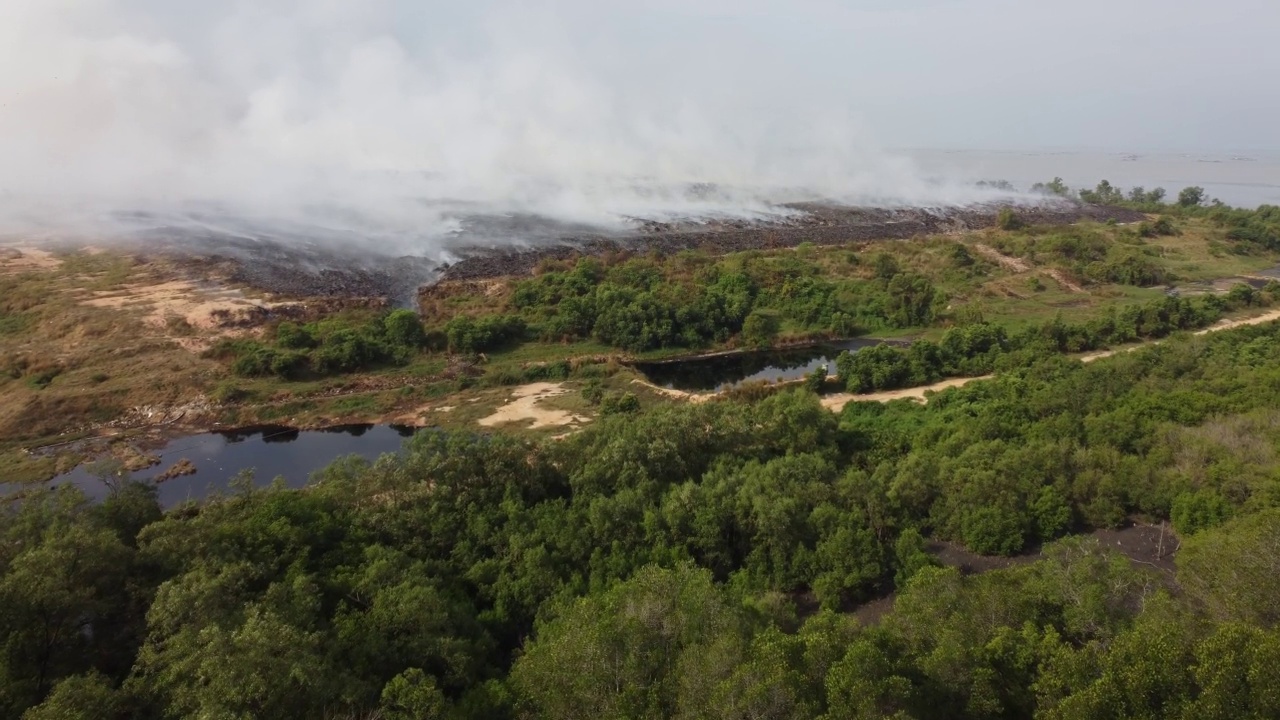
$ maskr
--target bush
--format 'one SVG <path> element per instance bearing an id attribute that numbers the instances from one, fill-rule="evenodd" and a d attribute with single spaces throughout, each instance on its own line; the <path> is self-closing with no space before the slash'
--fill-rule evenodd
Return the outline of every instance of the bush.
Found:
<path id="1" fill-rule="evenodd" d="M 524 369 L 523 377 L 527 382 L 546 381 L 559 381 L 568 379 L 570 372 L 570 367 L 566 360 L 552 362 L 532 364 Z"/>
<path id="2" fill-rule="evenodd" d="M 998 555 L 1011 556 L 1021 551 L 1025 544 L 1024 530 L 1021 519 L 1018 513 L 998 507 L 981 507 L 969 512 L 963 523 L 963 535 L 965 544 L 970 550 L 983 555 Z"/>
<path id="3" fill-rule="evenodd" d="M 272 375 L 277 352 L 270 348 L 255 342 L 248 342 L 238 347 L 231 369 L 234 374 L 244 377 L 266 377 Z"/>
<path id="4" fill-rule="evenodd" d="M 767 310 L 755 310 L 748 316 L 743 324 L 742 335 L 743 340 L 749 344 L 759 347 L 767 347 L 773 342 L 780 330 L 781 325 L 779 316 L 776 312 Z"/>
<path id="5" fill-rule="evenodd" d="M 828 368 L 824 365 L 816 368 L 805 376 L 804 383 L 805 388 L 815 393 L 821 393 L 825 387 L 828 374 Z"/>
<path id="6" fill-rule="evenodd" d="M 446 324 L 445 331 L 449 350 L 455 352 L 473 353 L 488 351 L 523 338 L 526 330 L 525 322 L 519 316 L 505 315 L 492 315 L 476 319 L 466 316 L 455 317 Z"/>
<path id="7" fill-rule="evenodd" d="M 1153 222 L 1149 223 L 1145 221 L 1138 224 L 1136 228 L 1137 234 L 1143 238 L 1152 238 L 1164 236 L 1174 236 L 1178 234 L 1177 229 L 1167 217 L 1162 216 Z"/>
<path id="8" fill-rule="evenodd" d="M 605 394 L 603 383 L 597 379 L 593 379 L 588 381 L 581 391 L 584 399 L 591 405 L 595 406 L 601 404 Z"/>
<path id="9" fill-rule="evenodd" d="M 1021 229 L 1025 227 L 1025 223 L 1019 215 L 1011 208 L 1006 207 L 1000 210 L 997 217 L 997 225 L 1000 229 L 1008 231 L 1013 231 Z"/>
<path id="10" fill-rule="evenodd" d="M 224 382 L 216 387 L 210 394 L 210 399 L 219 404 L 226 404 L 239 402 L 249 397 L 249 392 L 230 382 Z"/>
<path id="11" fill-rule="evenodd" d="M 640 404 L 638 399 L 633 393 L 628 392 L 619 394 L 610 394 L 604 397 L 600 404 L 601 414 L 605 415 L 626 414 L 638 412 L 640 409 Z"/>
<path id="12" fill-rule="evenodd" d="M 410 348 L 421 348 L 426 344 L 427 338 L 423 327 L 417 315 L 409 309 L 399 309 L 391 312 L 383 318 L 382 323 L 385 335 L 388 341 L 398 345 Z"/>
<path id="13" fill-rule="evenodd" d="M 285 321 L 278 326 L 276 332 L 276 342 L 280 347 L 299 350 L 315 348 L 318 343 L 310 329 L 289 321 Z"/>
<path id="14" fill-rule="evenodd" d="M 1172 505 L 1170 516 L 1175 530 L 1185 536 L 1222 524 L 1231 517 L 1232 509 L 1227 500 L 1214 490 L 1201 490 L 1194 492 L 1186 492 L 1177 496 Z"/>
<path id="15" fill-rule="evenodd" d="M 312 361 L 316 370 L 323 374 L 349 372 L 357 370 L 378 359 L 380 354 L 372 343 L 356 331 L 349 329 L 342 329 L 333 333 L 326 338 L 320 348 L 313 352 Z"/>
<path id="16" fill-rule="evenodd" d="M 270 365 L 272 374 L 283 379 L 295 379 L 303 373 L 308 365 L 309 359 L 305 353 L 295 351 L 275 352 Z"/>

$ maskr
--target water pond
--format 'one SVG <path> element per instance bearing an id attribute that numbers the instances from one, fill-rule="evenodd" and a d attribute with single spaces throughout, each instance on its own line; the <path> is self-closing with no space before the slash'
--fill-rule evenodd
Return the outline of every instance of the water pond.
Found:
<path id="1" fill-rule="evenodd" d="M 325 467 L 339 457 L 354 454 L 373 460 L 382 454 L 399 451 L 404 440 L 414 434 L 415 428 L 402 426 L 352 425 L 313 431 L 303 431 L 281 427 L 264 427 L 231 432 L 209 433 L 178 438 L 150 453 L 161 458 L 160 465 L 132 474 L 137 480 L 153 480 L 180 459 L 189 459 L 198 470 L 195 474 L 169 479 L 157 484 L 161 507 L 169 508 L 187 500 L 199 500 L 213 493 L 228 488 L 230 480 L 242 471 L 253 470 L 256 483 L 265 487 L 280 475 L 291 488 L 305 485 L 312 473 Z M 108 493 L 107 486 L 83 465 L 52 480 L 49 485 L 72 483 L 82 488 L 91 497 L 102 500 Z"/>
<path id="2" fill-rule="evenodd" d="M 887 342 L 874 339 L 855 339 L 797 348 L 726 354 L 697 358 L 646 363 L 638 363 L 634 366 L 653 383 L 661 387 L 685 391 L 719 391 L 753 381 L 774 381 L 799 379 L 821 366 L 826 365 L 830 374 L 836 374 L 835 359 L 846 350 L 852 352 Z"/>

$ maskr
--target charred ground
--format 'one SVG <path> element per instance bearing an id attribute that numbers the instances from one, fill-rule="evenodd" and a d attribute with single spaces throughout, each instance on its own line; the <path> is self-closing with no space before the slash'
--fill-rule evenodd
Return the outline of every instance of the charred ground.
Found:
<path id="1" fill-rule="evenodd" d="M 914 208 L 862 208 L 813 203 L 786 205 L 787 216 L 771 220 L 720 220 L 671 222 L 637 221 L 634 232 L 620 234 L 593 232 L 586 227 L 488 217 L 477 223 L 480 230 L 454 238 L 448 251 L 436 250 L 435 255 L 398 254 L 375 239 L 359 243 L 316 242 L 305 238 L 195 231 L 179 226 L 158 229 L 137 240 L 138 247 L 184 261 L 197 276 L 215 274 L 242 285 L 285 297 L 382 297 L 407 306 L 421 287 L 441 279 L 469 280 L 528 274 L 543 260 L 623 252 L 669 254 L 697 248 L 714 254 L 793 247 L 801 244 L 830 245 L 888 239 L 901 239 L 994 227 L 1002 206 L 990 205 L 940 209 Z M 1014 211 L 1023 222 L 1034 225 L 1067 225 L 1081 220 L 1135 222 L 1143 220 L 1142 213 L 1122 208 L 1053 201 L 1040 205 L 1019 207 Z M 462 258 L 451 264 L 440 259 L 445 255 Z"/>

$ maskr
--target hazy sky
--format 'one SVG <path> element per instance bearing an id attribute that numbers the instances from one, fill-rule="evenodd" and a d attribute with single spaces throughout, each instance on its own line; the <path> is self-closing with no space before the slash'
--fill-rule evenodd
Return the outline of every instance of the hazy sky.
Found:
<path id="1" fill-rule="evenodd" d="M 545 209 L 576 218 L 644 211 L 654 193 L 621 192 L 608 178 L 728 181 L 762 187 L 813 187 L 844 196 L 945 200 L 887 147 L 1216 151 L 1280 149 L 1280 42 L 1280 4 L 1272 0 L 1076 0 L 1050 3 L 1025 0 L 630 0 L 548 0 L 544 2 L 361 0 L 5 0 L 0 3 L 0 200 L 14 197 L 117 203 L 201 198 L 276 210 L 284 203 L 344 201 L 372 210 L 388 196 L 387 170 L 413 175 L 393 188 L 422 195 Z M 375 209 L 383 218 L 406 210 L 389 204 Z"/>

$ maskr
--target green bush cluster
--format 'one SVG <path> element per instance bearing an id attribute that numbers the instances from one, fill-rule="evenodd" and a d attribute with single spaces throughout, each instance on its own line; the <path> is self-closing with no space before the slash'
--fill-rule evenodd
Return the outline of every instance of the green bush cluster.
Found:
<path id="1" fill-rule="evenodd" d="M 245 340 L 224 340 L 210 352 L 214 356 L 231 358 L 231 372 L 242 377 L 276 377 L 288 380 L 353 372 L 383 365 L 405 365 L 426 346 L 426 335 L 416 314 L 408 310 L 395 310 L 361 322 L 353 322 L 340 318 L 301 324 L 289 321 L 282 322 L 276 327 L 273 341 Z"/>
<path id="2" fill-rule="evenodd" d="M 444 331 L 450 352 L 475 353 L 492 351 L 524 339 L 526 328 L 524 321 L 517 316 L 507 315 L 492 315 L 474 318 L 460 314 L 446 324 Z"/>
<path id="3" fill-rule="evenodd" d="M 891 256 L 883 254 L 877 258 L 875 279 L 834 281 L 819 277 L 819 268 L 802 254 L 764 258 L 749 253 L 739 261 L 715 263 L 703 268 L 689 282 L 671 282 L 658 267 L 645 260 L 632 260 L 605 270 L 599 261 L 586 257 L 569 271 L 548 272 L 517 284 L 511 302 L 537 336 L 546 341 L 594 340 L 626 350 L 641 351 L 667 347 L 695 347 L 726 341 L 738 334 L 749 345 L 769 345 L 785 326 L 848 337 L 866 329 L 917 327 L 931 323 L 941 296 L 927 279 L 901 270 Z"/>

